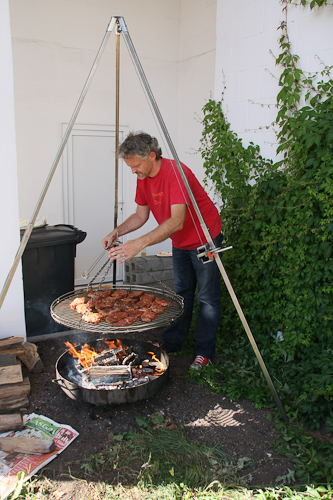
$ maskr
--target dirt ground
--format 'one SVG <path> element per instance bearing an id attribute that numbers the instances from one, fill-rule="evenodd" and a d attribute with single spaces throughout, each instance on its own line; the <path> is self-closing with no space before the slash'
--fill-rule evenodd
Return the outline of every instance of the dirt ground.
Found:
<path id="1" fill-rule="evenodd" d="M 230 458 L 233 462 L 246 457 L 250 459 L 246 466 L 239 471 L 239 476 L 246 477 L 247 487 L 276 486 L 278 477 L 286 474 L 294 466 L 286 459 L 276 455 L 271 444 L 276 436 L 273 421 L 266 419 L 270 411 L 255 409 L 248 400 L 231 401 L 222 394 L 212 393 L 207 387 L 189 382 L 188 370 L 193 358 L 182 355 L 170 355 L 169 376 L 166 383 L 158 392 L 147 399 L 132 403 L 126 403 L 119 406 L 91 406 L 86 403 L 70 399 L 55 382 L 55 366 L 59 358 L 66 350 L 65 341 L 78 344 L 95 340 L 97 335 L 74 331 L 60 333 L 55 337 L 31 340 L 36 344 L 45 372 L 29 375 L 31 386 L 30 405 L 26 412 L 47 416 L 57 422 L 70 425 L 79 433 L 79 437 L 41 472 L 48 478 L 57 481 L 64 474 L 70 474 L 77 478 L 87 479 L 78 460 L 103 450 L 109 434 L 120 434 L 131 429 L 138 429 L 136 417 L 147 417 L 157 411 L 161 412 L 177 426 L 186 426 L 192 439 L 201 439 L 219 446 Z M 162 331 L 152 330 L 144 333 L 126 335 L 126 339 L 140 336 L 142 341 L 159 342 Z"/>

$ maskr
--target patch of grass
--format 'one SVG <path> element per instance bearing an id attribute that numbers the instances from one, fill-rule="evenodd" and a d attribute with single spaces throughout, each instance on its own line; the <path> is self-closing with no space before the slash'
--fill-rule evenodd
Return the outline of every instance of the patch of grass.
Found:
<path id="1" fill-rule="evenodd" d="M 276 414 L 275 421 L 279 436 L 274 445 L 275 451 L 292 461 L 294 465 L 295 475 L 295 483 L 299 485 L 313 484 L 317 486 L 333 482 L 333 451 L 332 440 L 329 434 L 322 436 L 317 432 L 311 430 L 299 419 L 298 411 L 292 409 L 290 400 L 286 402 L 285 407 L 289 422 L 282 421 L 279 413 Z M 204 367 L 198 371 L 190 371 L 190 377 L 193 382 L 203 384 L 210 388 L 214 392 L 221 392 L 232 401 L 244 397 L 250 399 L 255 407 L 273 407 L 268 386 L 259 372 L 259 368 L 249 361 L 250 347 L 245 341 L 238 344 L 237 359 L 231 359 L 231 348 L 225 350 L 221 355 L 226 361 L 222 363 L 217 363 Z"/>
<path id="2" fill-rule="evenodd" d="M 201 441 L 191 441 L 184 428 L 175 428 L 169 421 L 165 421 L 163 416 L 158 412 L 150 416 L 150 420 L 140 417 L 136 418 L 141 431 L 130 431 L 119 436 L 109 435 L 109 446 L 103 452 L 90 456 L 81 464 L 86 473 L 93 475 L 94 471 L 99 474 L 112 471 L 114 483 L 120 482 L 124 485 L 139 483 L 143 485 L 182 484 L 188 488 L 203 487 L 215 480 L 227 482 L 234 484 L 238 482 L 237 473 L 244 465 L 246 460 L 233 464 L 228 456 L 219 448 Z"/>
<path id="3" fill-rule="evenodd" d="M 245 467 L 248 460 L 245 456 L 234 465 L 223 451 L 215 446 L 191 441 L 183 428 L 174 428 L 170 421 L 165 421 L 163 415 L 157 412 L 148 419 L 141 417 L 136 418 L 141 431 L 132 431 L 119 435 L 110 435 L 109 446 L 101 452 L 82 459 L 80 463 L 90 480 L 77 479 L 70 474 L 53 481 L 42 476 L 25 481 L 23 475 L 19 473 L 15 490 L 7 499 L 46 500 L 50 498 L 61 498 L 66 491 L 66 498 L 92 500 L 177 500 L 307 500 L 312 499 L 329 500 L 333 499 L 333 489 L 329 486 L 306 486 L 300 490 L 292 489 L 285 485 L 280 488 L 248 489 L 242 486 L 239 474 Z M 113 474 L 108 481 L 102 481 L 100 477 L 105 477 L 108 471 Z M 61 484 L 63 479 L 66 486 L 63 491 Z M 288 482 L 285 476 L 284 483 Z"/>
<path id="4" fill-rule="evenodd" d="M 72 477 L 66 477 L 67 482 L 71 480 L 71 493 L 69 498 L 75 499 L 96 500 L 147 500 L 288 500 L 309 500 L 313 499 L 332 500 L 333 491 L 329 486 L 314 488 L 309 486 L 303 491 L 294 490 L 288 487 L 283 487 L 275 489 L 271 488 L 255 490 L 237 487 L 232 488 L 215 481 L 203 488 L 189 488 L 182 483 L 178 484 L 174 482 L 166 485 L 162 484 L 157 486 L 139 484 L 134 486 L 126 487 L 121 484 L 111 485 L 104 482 L 91 482 L 79 480 Z M 16 496 L 10 495 L 7 500 L 47 500 L 51 498 L 60 498 L 57 484 L 53 485 L 49 479 L 41 477 L 19 485 L 16 491 Z"/>
<path id="5" fill-rule="evenodd" d="M 39 482 L 37 478 L 33 478 L 25 482 L 25 476 L 23 472 L 19 472 L 17 475 L 17 480 L 14 491 L 8 497 L 8 499 L 13 500 L 18 499 L 33 500 L 37 499 L 36 492 L 39 490 L 42 496 L 37 498 L 39 498 L 42 500 L 47 497 L 43 495 L 46 494 L 46 489 L 37 483 Z"/>

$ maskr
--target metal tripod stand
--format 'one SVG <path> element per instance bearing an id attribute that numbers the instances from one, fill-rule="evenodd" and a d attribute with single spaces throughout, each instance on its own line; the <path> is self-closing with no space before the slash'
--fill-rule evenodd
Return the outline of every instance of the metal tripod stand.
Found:
<path id="1" fill-rule="evenodd" d="M 119 53 L 120 35 L 122 33 L 142 83 L 148 99 L 156 116 L 160 127 L 180 174 L 192 203 L 208 245 L 200 250 L 208 260 L 215 260 L 247 335 L 283 419 L 287 420 L 286 414 L 251 331 L 223 265 L 219 255 L 220 249 L 216 248 L 207 226 L 203 218 L 180 162 L 176 151 L 154 97 L 136 52 L 123 17 L 119 16 L 113 16 L 110 21 L 103 39 L 94 61 L 91 69 L 61 143 L 41 194 L 27 228 L 23 236 L 13 264 L 0 295 L 0 309 L 30 236 L 43 201 L 78 115 L 111 33 L 116 26 L 116 37 L 116 55 L 116 148 L 115 171 L 115 184 L 116 190 L 115 201 L 114 223 L 117 227 L 117 200 L 119 125 Z"/>

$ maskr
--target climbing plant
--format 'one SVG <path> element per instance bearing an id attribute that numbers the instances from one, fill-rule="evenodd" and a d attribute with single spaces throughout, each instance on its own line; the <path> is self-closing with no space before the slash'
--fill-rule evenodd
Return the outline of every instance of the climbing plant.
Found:
<path id="1" fill-rule="evenodd" d="M 278 144 L 277 152 L 282 160 L 274 162 L 261 156 L 259 147 L 253 143 L 246 147 L 230 126 L 223 112 L 223 102 L 210 99 L 204 107 L 203 130 L 201 150 L 207 177 L 211 179 L 222 201 L 221 211 L 225 246 L 236 245 L 233 250 L 223 254 L 223 262 L 249 323 L 287 408 L 310 425 L 317 428 L 324 419 L 327 429 L 333 429 L 333 368 L 333 135 L 333 82 L 330 67 L 324 66 L 321 72 L 309 74 L 302 70 L 300 58 L 292 52 L 287 23 L 283 21 L 280 26 L 280 52 L 275 62 L 281 71 L 277 99 L 277 116 L 273 125 L 277 132 Z M 223 288 L 223 314 L 217 343 L 218 351 L 228 353 L 228 359 L 238 356 L 238 363 L 247 362 L 246 375 L 253 378 L 253 385 L 233 380 L 234 394 L 249 397 L 249 391 L 258 404 L 267 401 L 267 392 L 258 388 L 258 368 L 245 343 L 243 330 L 227 291 Z M 328 2 L 300 0 L 299 4 L 318 8 Z M 294 2 L 283 0 L 283 8 Z"/>

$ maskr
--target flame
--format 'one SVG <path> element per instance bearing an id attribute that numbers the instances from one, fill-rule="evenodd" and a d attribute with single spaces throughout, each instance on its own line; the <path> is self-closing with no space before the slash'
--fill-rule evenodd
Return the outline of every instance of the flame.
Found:
<path id="1" fill-rule="evenodd" d="M 68 349 L 68 353 L 72 356 L 78 360 L 82 367 L 88 371 L 91 366 L 97 364 L 94 359 L 101 354 L 103 354 L 109 350 L 116 349 L 120 351 L 124 348 L 120 340 L 116 339 L 115 341 L 102 340 L 107 345 L 108 349 L 100 349 L 99 348 L 100 352 L 98 352 L 92 347 L 85 343 L 79 350 L 72 344 L 66 340 L 65 344 Z M 152 360 L 156 362 L 157 366 L 154 367 L 154 375 L 158 375 L 162 374 L 165 370 L 163 363 L 158 359 L 154 353 L 155 352 L 147 352 L 152 356 Z M 142 365 L 140 365 L 138 369 L 142 369 Z"/>
<path id="2" fill-rule="evenodd" d="M 68 353 L 69 352 L 73 357 L 78 359 L 80 363 L 85 369 L 89 370 L 89 367 L 93 364 L 97 364 L 94 362 L 94 358 L 99 354 L 96 351 L 87 344 L 84 344 L 80 351 L 79 351 L 69 342 L 65 342 L 66 347 L 70 348 L 69 349 Z"/>
<path id="3" fill-rule="evenodd" d="M 148 355 L 149 353 L 152 357 L 152 361 L 153 360 L 158 363 L 158 367 L 155 367 L 154 371 L 154 375 L 159 375 L 163 373 L 164 371 L 164 367 L 163 363 L 159 360 L 153 352 L 149 352 L 148 350 Z"/>
<path id="4" fill-rule="evenodd" d="M 109 350 L 114 349 L 122 349 L 123 347 L 121 341 L 118 339 L 114 340 L 116 341 L 111 341 L 103 340 L 104 343 L 108 346 Z"/>

